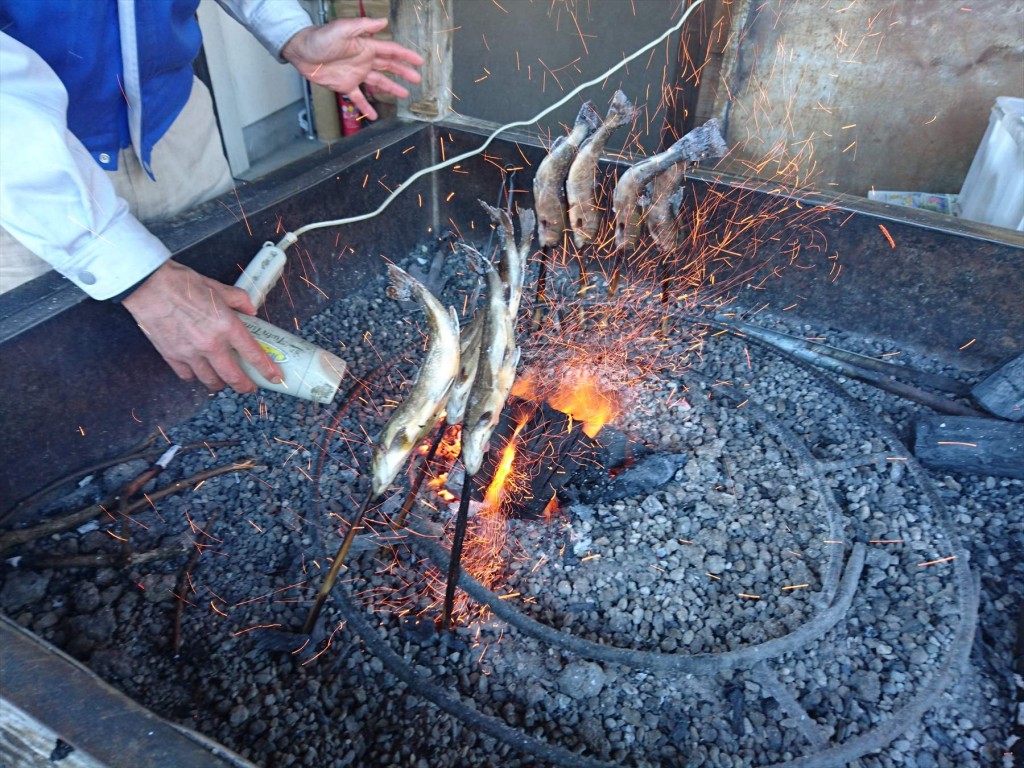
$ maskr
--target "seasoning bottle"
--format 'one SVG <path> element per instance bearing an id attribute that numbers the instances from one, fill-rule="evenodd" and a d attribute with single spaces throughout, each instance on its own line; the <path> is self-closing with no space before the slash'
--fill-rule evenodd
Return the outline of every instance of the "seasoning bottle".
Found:
<path id="1" fill-rule="evenodd" d="M 335 355 L 258 317 L 235 313 L 271 359 L 280 366 L 285 381 L 281 384 L 268 381 L 243 359 L 237 358 L 242 369 L 259 387 L 326 404 L 333 400 L 346 369 L 346 363 Z M 254 305 L 258 308 L 282 274 L 287 258 L 285 252 L 270 242 L 265 242 L 261 250 L 245 269 L 234 285 L 247 292 Z"/>

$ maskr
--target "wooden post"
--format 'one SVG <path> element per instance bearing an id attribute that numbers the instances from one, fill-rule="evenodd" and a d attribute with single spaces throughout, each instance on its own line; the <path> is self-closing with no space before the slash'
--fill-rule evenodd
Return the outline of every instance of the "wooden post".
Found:
<path id="1" fill-rule="evenodd" d="M 392 6 L 393 12 L 392 24 L 396 41 L 420 53 L 425 60 L 420 72 L 422 79 L 421 83 L 409 86 L 410 96 L 399 102 L 398 116 L 432 122 L 446 118 L 451 113 L 452 53 L 452 43 L 454 23 L 453 12 L 454 0 L 395 0 Z"/>

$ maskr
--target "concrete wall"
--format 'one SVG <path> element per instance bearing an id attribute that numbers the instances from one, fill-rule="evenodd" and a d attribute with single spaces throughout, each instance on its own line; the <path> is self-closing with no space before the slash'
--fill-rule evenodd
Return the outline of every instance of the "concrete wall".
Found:
<path id="1" fill-rule="evenodd" d="M 232 19 L 212 0 L 202 0 L 198 13 L 224 144 L 232 172 L 236 177 L 245 173 L 251 164 L 277 148 L 283 141 L 273 135 L 281 132 L 298 133 L 297 115 L 303 100 L 303 80 L 290 65 L 280 63 L 243 27 Z M 276 115 L 275 122 L 288 123 L 280 128 L 257 127 L 261 122 Z"/>
<path id="2" fill-rule="evenodd" d="M 678 20 L 678 0 L 558 0 L 455 0 L 444 3 L 451 13 L 454 38 L 453 90 L 452 109 L 458 114 L 503 124 L 530 118 L 580 84 L 592 78 L 657 37 Z M 563 133 L 563 126 L 571 126 L 582 103 L 591 98 L 603 115 L 614 90 L 621 88 L 642 111 L 637 126 L 646 152 L 657 150 L 666 109 L 661 87 L 674 87 L 679 35 L 675 36 L 600 84 L 592 87 L 539 123 L 540 135 L 553 138 Z M 614 138 L 608 150 L 617 150 L 627 138 L 624 129 Z"/>
<path id="3" fill-rule="evenodd" d="M 958 193 L 981 139 L 997 96 L 1024 96 L 1024 4 L 1019 0 L 980 0 L 968 3 L 940 0 L 739 0 L 730 4 L 717 0 L 720 10 L 732 12 L 732 33 L 723 39 L 723 79 L 703 83 L 702 102 L 714 101 L 710 113 L 727 117 L 729 145 L 736 146 L 736 160 L 758 167 L 768 158 L 778 159 L 760 168 L 762 176 L 786 167 L 819 187 L 864 196 L 869 189 Z"/>
<path id="4" fill-rule="evenodd" d="M 771 178 L 782 172 L 801 185 L 813 183 L 818 189 L 865 195 L 869 188 L 957 193 L 983 134 L 996 96 L 1024 96 L 1024 0 L 977 0 L 968 4 L 949 0 L 707 0 L 686 27 L 698 39 L 690 52 L 703 67 L 698 99 L 691 101 L 689 126 L 715 115 L 726 119 L 728 143 L 735 148 L 733 169 Z M 454 32 L 453 108 L 457 113 L 500 123 L 529 118 L 573 88 L 661 34 L 678 19 L 679 0 L 447 0 L 443 4 Z M 602 109 L 615 88 L 620 87 L 645 110 L 638 125 L 644 152 L 658 147 L 661 124 L 695 88 L 681 59 L 679 35 L 539 123 L 541 134 L 555 136 L 571 123 L 580 102 L 589 97 Z"/>

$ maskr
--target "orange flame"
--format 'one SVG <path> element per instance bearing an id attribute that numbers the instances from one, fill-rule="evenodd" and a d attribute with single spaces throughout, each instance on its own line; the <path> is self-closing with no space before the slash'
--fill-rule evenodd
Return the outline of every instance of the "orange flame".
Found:
<path id="1" fill-rule="evenodd" d="M 503 449 L 499 460 L 497 464 L 491 481 L 485 495 L 484 503 L 486 507 L 497 510 L 501 504 L 506 481 L 511 473 L 516 453 L 516 442 L 519 434 L 526 422 L 525 418 L 521 418 L 512 435 Z"/>
<path id="2" fill-rule="evenodd" d="M 562 375 L 559 382 L 548 391 L 549 387 L 538 381 L 539 373 L 532 371 L 519 378 L 512 390 L 512 394 L 523 399 L 535 401 L 545 399 L 550 407 L 569 416 L 574 420 L 582 423 L 584 433 L 591 438 L 596 437 L 604 426 L 618 415 L 620 410 L 618 399 L 607 387 L 603 387 L 595 374 L 587 369 L 571 368 Z"/>
<path id="3" fill-rule="evenodd" d="M 617 415 L 617 404 L 603 391 L 593 375 L 586 370 L 577 374 L 571 386 L 560 388 L 548 401 L 551 407 L 570 416 L 574 420 L 582 422 L 584 433 L 593 439 L 609 421 Z"/>

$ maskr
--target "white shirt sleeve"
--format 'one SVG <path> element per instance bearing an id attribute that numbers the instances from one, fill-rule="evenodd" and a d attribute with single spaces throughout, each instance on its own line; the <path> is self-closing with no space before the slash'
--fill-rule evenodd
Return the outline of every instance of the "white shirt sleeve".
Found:
<path id="1" fill-rule="evenodd" d="M 0 32 L 0 223 L 12 236 L 95 299 L 106 299 L 120 294 L 153 272 L 171 256 L 166 246 L 129 213 L 127 203 L 116 195 L 113 185 L 80 141 L 67 128 L 67 93 L 53 70 L 30 48 Z"/>
<path id="2" fill-rule="evenodd" d="M 248 29 L 272 55 L 282 61 L 281 50 L 294 35 L 306 27 L 314 26 L 310 16 L 299 4 L 297 0 L 216 0 L 225 12 Z"/>

